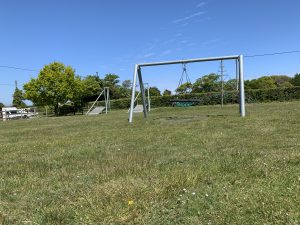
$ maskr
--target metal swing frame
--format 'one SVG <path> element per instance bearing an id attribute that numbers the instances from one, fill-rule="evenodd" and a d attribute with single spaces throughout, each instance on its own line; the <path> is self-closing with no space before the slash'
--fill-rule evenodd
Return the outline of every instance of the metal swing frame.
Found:
<path id="1" fill-rule="evenodd" d="M 150 94 L 150 90 L 149 90 L 150 88 L 149 83 L 144 83 L 144 88 L 146 85 L 147 92 L 147 96 L 145 96 L 147 100 L 148 112 L 150 112 L 151 108 L 151 103 Z M 140 92 L 135 96 L 134 103 L 137 102 L 139 95 L 140 97 L 141 92 Z M 130 112 L 130 108 L 129 107 L 128 112 Z M 136 86 L 138 86 L 137 84 Z"/>
<path id="2" fill-rule="evenodd" d="M 105 105 L 105 113 L 107 114 L 111 109 L 110 98 L 110 94 L 109 87 L 104 87 L 103 89 L 95 101 L 89 109 L 86 114 L 87 116 L 90 113 L 94 106 L 98 101 L 102 95 L 102 94 L 104 95 Z"/>
<path id="3" fill-rule="evenodd" d="M 136 90 L 137 79 L 139 80 L 141 96 L 143 105 L 144 117 L 147 118 L 148 112 L 146 105 L 146 98 L 145 94 L 141 68 L 143 67 L 160 66 L 164 65 L 181 64 L 193 63 L 202 62 L 216 61 L 235 60 L 236 62 L 236 75 L 239 85 L 239 110 L 241 118 L 246 116 L 245 103 L 244 77 L 244 59 L 243 55 L 234 55 L 232 56 L 214 57 L 183 60 L 160 62 L 149 63 L 139 64 L 135 64 L 132 89 L 131 102 L 129 113 L 129 120 L 128 118 L 129 123 L 133 123 L 133 113 Z"/>

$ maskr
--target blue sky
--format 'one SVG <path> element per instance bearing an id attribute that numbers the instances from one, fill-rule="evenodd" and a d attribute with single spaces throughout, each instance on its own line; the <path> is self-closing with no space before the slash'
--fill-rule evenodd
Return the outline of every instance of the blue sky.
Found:
<path id="1" fill-rule="evenodd" d="M 81 75 L 94 74 L 99 71 L 100 77 L 107 73 L 114 73 L 120 76 L 121 80 L 132 79 L 134 63 L 240 54 L 248 55 L 286 51 L 300 50 L 300 25 L 299 16 L 300 0 L 279 1 L 275 0 L 254 0 L 250 1 L 230 0 L 100 0 L 18 0 L 6 1 L 2 0 L 0 10 L 0 25 L 1 29 L 0 42 L 0 66 L 13 66 L 39 70 L 46 64 L 55 61 L 60 61 L 75 68 L 77 74 Z M 245 60 L 245 74 L 247 80 L 263 75 L 280 74 L 292 75 L 300 71 L 300 54 L 292 54 L 259 58 L 249 58 Z M 175 89 L 182 73 L 180 65 L 144 69 L 144 81 L 163 89 Z M 14 80 L 18 80 L 19 88 L 32 77 L 36 77 L 39 72 L 15 70 L 0 67 L 0 84 L 9 84 L 0 86 L 0 102 L 11 104 Z M 194 64 L 188 65 L 188 72 L 192 81 L 209 72 L 218 72 L 219 62 L 212 63 Z M 227 79 L 234 77 L 234 62 L 226 62 Z"/>

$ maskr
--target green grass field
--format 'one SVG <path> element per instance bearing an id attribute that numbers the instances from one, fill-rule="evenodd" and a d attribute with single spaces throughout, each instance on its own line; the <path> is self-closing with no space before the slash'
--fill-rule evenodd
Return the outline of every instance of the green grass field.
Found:
<path id="1" fill-rule="evenodd" d="M 79 116 L 74 117 L 44 118 L 0 123 L 0 223 L 7 224 L 300 224 L 300 101 L 296 102 L 247 105 L 247 117 L 243 119 L 238 116 L 238 106 L 212 106 L 185 108 L 163 108 L 153 110 L 148 120 L 144 120 L 140 114 L 136 116 L 133 124 L 128 125 L 126 111 L 114 111 L 107 115 L 100 115 L 95 117 Z"/>

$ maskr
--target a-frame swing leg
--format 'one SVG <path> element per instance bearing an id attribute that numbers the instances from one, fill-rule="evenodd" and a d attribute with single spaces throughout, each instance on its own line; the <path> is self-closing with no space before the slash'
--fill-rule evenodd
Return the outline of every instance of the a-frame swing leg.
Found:
<path id="1" fill-rule="evenodd" d="M 239 57 L 239 89 L 240 105 L 239 104 L 240 113 L 241 117 L 245 117 L 246 113 L 245 108 L 245 99 L 244 82 L 244 72 L 243 61 L 243 57 L 241 54 Z"/>
<path id="2" fill-rule="evenodd" d="M 128 117 L 129 123 L 132 123 L 133 119 L 133 113 L 134 107 L 135 97 L 136 87 L 136 83 L 137 75 L 138 65 L 135 65 L 134 75 L 133 79 L 132 90 L 131 101 L 129 113 L 129 119 Z"/>
<path id="3" fill-rule="evenodd" d="M 107 99 L 106 86 L 104 89 L 104 93 L 105 107 L 105 112 L 107 115 Z"/>
<path id="4" fill-rule="evenodd" d="M 146 104 L 146 99 L 144 86 L 142 78 L 141 68 L 139 66 L 138 68 L 138 75 L 140 87 L 141 94 L 143 106 L 144 117 L 147 118 L 148 110 Z"/>

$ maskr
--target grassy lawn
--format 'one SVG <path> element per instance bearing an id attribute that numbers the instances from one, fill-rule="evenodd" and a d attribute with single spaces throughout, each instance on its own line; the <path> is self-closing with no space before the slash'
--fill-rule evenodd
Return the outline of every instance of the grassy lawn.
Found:
<path id="1" fill-rule="evenodd" d="M 136 115 L 133 124 L 128 125 L 126 111 L 115 111 L 107 115 L 46 118 L 0 123 L 0 223 L 7 224 L 300 224 L 300 102 L 256 104 L 247 106 L 247 117 L 243 119 L 238 116 L 238 106 L 212 106 L 185 108 L 163 108 L 153 110 L 148 120 L 144 120 L 141 115 Z"/>

